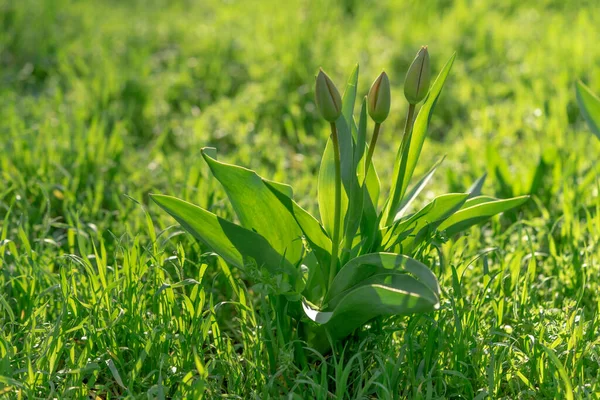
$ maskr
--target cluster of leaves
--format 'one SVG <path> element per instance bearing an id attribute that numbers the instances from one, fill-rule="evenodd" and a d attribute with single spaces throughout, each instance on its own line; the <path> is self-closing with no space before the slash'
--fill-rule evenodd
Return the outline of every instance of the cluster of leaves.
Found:
<path id="1" fill-rule="evenodd" d="M 409 212 L 411 204 L 431 179 L 439 162 L 408 191 L 408 186 L 418 161 L 432 113 L 454 61 L 452 55 L 427 93 L 428 81 L 421 98 L 410 98 L 405 88 L 410 104 L 406 130 L 395 161 L 392 190 L 388 199 L 380 199 L 380 182 L 371 158 L 381 121 L 377 119 L 370 152 L 367 143 L 367 114 L 374 115 L 368 107 L 369 98 L 362 101 L 357 123 L 353 115 L 357 93 L 358 66 L 351 73 L 339 108 L 335 87 L 325 74 L 323 81 L 332 97 L 328 105 L 319 92 L 319 76 L 317 80 L 317 102 L 324 117 L 331 121 L 332 133 L 324 151 L 318 181 L 319 220 L 295 203 L 292 187 L 259 176 L 251 170 L 217 161 L 215 148 L 205 148 L 202 154 L 213 175 L 222 185 L 239 219 L 239 225 L 221 218 L 211 212 L 179 199 L 164 195 L 152 195 L 153 200 L 176 219 L 181 225 L 230 264 L 238 268 L 266 271 L 277 283 L 270 288 L 271 294 L 284 296 L 288 304 L 286 312 L 305 323 L 306 341 L 316 349 L 326 349 L 329 342 L 342 339 L 373 318 L 435 310 L 439 305 L 440 288 L 436 277 L 427 266 L 411 257 L 421 248 L 430 244 L 434 237 L 455 235 L 494 215 L 523 204 L 528 196 L 502 200 L 480 195 L 482 178 L 466 193 L 452 193 L 439 196 L 415 212 Z M 369 96 L 385 90 L 377 80 Z M 413 125 L 412 116 L 417 102 L 423 100 Z M 305 314 L 297 313 L 301 303 Z"/>

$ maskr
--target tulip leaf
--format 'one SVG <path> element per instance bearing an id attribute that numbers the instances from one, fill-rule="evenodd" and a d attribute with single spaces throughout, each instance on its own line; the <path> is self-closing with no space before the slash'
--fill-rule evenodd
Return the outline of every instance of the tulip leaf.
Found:
<path id="1" fill-rule="evenodd" d="M 439 285 L 435 276 L 424 264 L 405 255 L 381 252 L 379 253 L 373 253 L 360 256 L 348 262 L 344 266 L 337 274 L 330 287 L 325 300 L 329 307 L 334 307 L 337 302 L 334 299 L 341 296 L 345 292 L 357 286 L 372 276 L 393 273 L 410 273 L 428 287 L 434 293 L 439 297 Z"/>
<path id="2" fill-rule="evenodd" d="M 282 266 L 286 274 L 296 275 L 296 270 L 283 256 L 274 249 L 264 237 L 259 234 L 221 218 L 210 212 L 192 204 L 171 196 L 152 194 L 151 199 L 179 222 L 183 228 L 219 255 L 230 264 L 241 269 L 245 269 L 246 265 L 253 259 L 259 267 L 264 267 L 271 273 L 281 273 Z"/>
<path id="3" fill-rule="evenodd" d="M 329 236 L 333 238 L 334 222 L 334 207 L 335 175 L 334 152 L 331 136 L 327 142 L 321 162 L 318 179 L 318 202 L 321 222 Z M 341 116 L 336 123 L 341 157 L 341 173 L 344 178 L 344 170 L 349 168 L 348 161 L 349 156 L 352 163 L 352 139 L 341 132 L 347 132 L 345 119 Z M 344 185 L 342 185 L 341 202 L 341 219 L 344 220 L 348 204 L 348 196 Z M 344 125 L 344 129 L 339 128 Z"/>
<path id="4" fill-rule="evenodd" d="M 401 243 L 403 252 L 412 248 L 413 244 L 418 244 L 426 235 L 435 231 L 438 226 L 447 218 L 459 210 L 466 200 L 469 194 L 458 193 L 460 194 L 447 194 L 439 196 L 416 213 L 402 220 L 397 221 L 385 231 L 383 242 L 384 244 L 383 249 L 390 249 L 397 244 Z M 404 233 L 410 231 L 409 236 Z"/>
<path id="5" fill-rule="evenodd" d="M 421 192 L 431 179 L 434 174 L 439 166 L 443 161 L 445 157 L 443 157 L 438 161 L 437 161 L 427 174 L 424 175 L 413 187 L 404 197 L 398 207 L 394 221 L 401 219 L 405 214 L 414 200 Z"/>
<path id="6" fill-rule="evenodd" d="M 469 199 L 476 197 L 481 195 L 483 186 L 485 182 L 487 175 L 487 173 L 485 173 L 475 181 L 467 191 L 468 194 L 469 192 Z"/>
<path id="7" fill-rule="evenodd" d="M 478 196 L 474 197 L 469 197 L 466 202 L 465 202 L 461 208 L 461 210 L 474 206 L 478 204 L 490 202 L 499 200 L 497 198 L 489 196 Z"/>
<path id="8" fill-rule="evenodd" d="M 256 232 L 263 236 L 279 254 L 284 254 L 287 260 L 294 264 L 298 263 L 302 256 L 302 243 L 301 239 L 302 233 L 298 225 L 290 214 L 264 182 L 254 171 L 241 167 L 220 162 L 212 158 L 203 152 L 204 157 L 216 179 L 221 183 L 243 227 Z M 289 193 L 292 188 L 286 189 L 285 185 L 277 184 L 278 188 Z"/>
<path id="9" fill-rule="evenodd" d="M 330 261 L 332 245 L 331 240 L 320 223 L 315 218 L 302 208 L 292 199 L 284 193 L 279 190 L 272 182 L 265 181 L 269 189 L 275 194 L 277 198 L 295 220 L 302 231 L 311 248 L 314 252 L 321 267 L 328 269 L 330 265 Z"/>
<path id="10" fill-rule="evenodd" d="M 360 229 L 361 231 L 361 235 L 364 239 L 364 243 L 362 245 L 363 253 L 369 253 L 379 240 L 379 220 L 380 216 L 377 209 L 380 191 L 380 181 L 376 171 L 372 162 L 368 171 L 366 180 L 363 186 L 363 210 Z"/>
<path id="11" fill-rule="evenodd" d="M 600 139 L 600 99 L 586 86 L 581 82 L 577 82 L 577 100 L 582 113 L 587 122 L 589 127 L 596 136 Z"/>
<path id="12" fill-rule="evenodd" d="M 509 199 L 497 200 L 488 201 L 490 199 L 484 196 L 481 203 L 475 204 L 470 207 L 460 210 L 441 224 L 438 228 L 440 230 L 445 230 L 448 236 L 454 235 L 497 214 L 522 205 L 529 199 L 529 196 L 522 196 Z M 473 198 L 474 201 L 479 198 Z"/>
<path id="13" fill-rule="evenodd" d="M 262 178 L 263 182 L 268 185 L 270 189 L 273 189 L 282 194 L 290 198 L 293 198 L 293 188 L 289 185 Z"/>
<path id="14" fill-rule="evenodd" d="M 363 211 L 363 203 L 364 201 L 363 190 L 358 181 L 358 177 L 354 174 L 354 178 L 351 183 L 350 190 L 350 197 L 349 206 L 344 223 L 344 244 L 343 249 L 345 253 L 343 257 L 343 261 L 347 260 L 350 255 L 350 251 L 352 247 L 354 237 L 358 230 L 360 225 Z"/>
<path id="15" fill-rule="evenodd" d="M 367 120 L 367 98 L 365 97 L 362 104 L 357 137 L 357 146 L 355 154 L 355 158 L 360 158 L 357 167 L 357 175 L 360 183 L 362 181 L 362 192 L 363 199 L 360 225 L 361 235 L 364 239 L 360 245 L 368 253 L 377 239 L 378 217 L 379 219 L 377 207 L 379 199 L 380 182 L 372 159 L 368 169 L 366 180 L 365 177 L 365 170 L 366 166 L 365 161 L 363 161 L 365 150 L 367 150 L 366 138 Z"/>
<path id="16" fill-rule="evenodd" d="M 359 286 L 347 293 L 339 302 L 333 310 L 318 311 L 303 302 L 303 307 L 308 317 L 314 321 L 325 326 L 334 340 L 342 339 L 370 320 L 376 317 L 407 314 L 412 313 L 433 311 L 439 307 L 439 298 L 424 284 L 408 274 L 399 275 L 390 273 L 385 279 L 380 279 L 385 283 L 371 283 Z"/>

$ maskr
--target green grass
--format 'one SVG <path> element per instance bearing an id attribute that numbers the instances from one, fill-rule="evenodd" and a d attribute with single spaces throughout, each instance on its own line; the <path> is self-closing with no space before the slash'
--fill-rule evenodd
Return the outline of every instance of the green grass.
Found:
<path id="1" fill-rule="evenodd" d="M 429 1 L 303 1 L 278 2 L 164 1 L 97 2 L 62 0 L 0 0 L 0 349 L 0 397 L 17 398 L 217 398 L 454 398 L 597 398 L 600 394 L 600 167 L 600 141 L 589 132 L 577 107 L 574 84 L 581 78 L 594 92 L 600 92 L 599 6 L 593 1 Z M 252 168 L 267 178 L 293 183 L 299 203 L 316 214 L 316 188 L 313 183 L 329 128 L 318 116 L 313 101 L 313 76 L 322 65 L 340 87 L 355 63 L 361 63 L 361 96 L 383 67 L 389 73 L 393 98 L 401 98 L 404 73 L 421 44 L 428 44 L 434 72 L 457 50 L 457 62 L 438 103 L 417 176 L 445 154 L 446 159 L 423 201 L 445 191 L 463 191 L 485 171 L 489 176 L 483 192 L 500 197 L 533 193 L 533 200 L 517 213 L 507 213 L 451 242 L 439 237 L 439 245 L 420 256 L 437 274 L 443 291 L 441 310 L 431 314 L 394 318 L 382 327 L 377 322 L 355 334 L 345 347 L 305 365 L 293 362 L 293 338 L 282 338 L 282 321 L 237 271 L 231 272 L 148 200 L 148 192 L 172 194 L 232 219 L 224 194 L 201 161 L 200 148 L 209 145 L 218 147 L 222 159 Z M 382 131 L 375 159 L 384 189 L 389 190 L 392 164 L 406 115 L 405 103 L 396 102 Z"/>

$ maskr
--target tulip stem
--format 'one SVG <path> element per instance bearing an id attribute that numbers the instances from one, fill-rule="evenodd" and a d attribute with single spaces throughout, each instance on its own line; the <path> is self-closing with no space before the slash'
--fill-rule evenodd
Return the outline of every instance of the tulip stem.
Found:
<path id="1" fill-rule="evenodd" d="M 413 121 L 414 114 L 416 105 L 412 104 L 409 104 L 407 115 L 402 142 L 401 145 L 401 149 L 408 145 L 408 147 L 407 151 L 410 147 L 410 137 L 412 133 Z"/>
<path id="2" fill-rule="evenodd" d="M 376 121 L 374 128 L 373 134 L 369 147 L 366 159 L 365 174 L 364 173 L 365 179 L 366 179 L 370 166 L 372 159 L 373 154 L 378 138 L 380 130 L 381 124 L 377 122 Z"/>
<path id="3" fill-rule="evenodd" d="M 329 274 L 329 283 L 328 287 L 330 287 L 337 272 L 338 257 L 340 241 L 341 209 L 341 166 L 339 145 L 337 129 L 336 128 L 335 122 L 331 122 L 331 132 L 334 151 L 335 178 L 334 197 L 334 226 L 332 244 L 332 250 Z"/>
<path id="4" fill-rule="evenodd" d="M 410 152 L 410 145 L 413 125 L 414 123 L 413 119 L 416 105 L 412 104 L 409 104 L 405 126 L 400 148 L 400 154 L 401 158 L 398 177 L 394 191 L 392 196 L 392 200 L 390 204 L 399 204 L 400 199 L 404 196 L 405 177 L 409 152 Z M 389 210 L 389 214 L 387 216 L 386 224 L 390 224 L 395 216 L 394 214 L 395 210 Z"/>

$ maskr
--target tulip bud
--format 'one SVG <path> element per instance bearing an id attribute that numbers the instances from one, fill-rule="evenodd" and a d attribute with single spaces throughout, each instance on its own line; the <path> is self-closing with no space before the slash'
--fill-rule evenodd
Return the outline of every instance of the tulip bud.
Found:
<path id="1" fill-rule="evenodd" d="M 416 57 L 413 61 L 407 73 L 404 86 L 404 93 L 406 98 L 410 104 L 414 105 L 422 101 L 428 93 L 430 81 L 430 75 L 429 56 L 427 46 L 423 46 L 418 53 Z"/>
<path id="2" fill-rule="evenodd" d="M 383 71 L 373 83 L 368 94 L 368 112 L 372 119 L 377 123 L 382 123 L 389 115 L 391 99 L 390 86 L 388 75 Z"/>
<path id="3" fill-rule="evenodd" d="M 315 94 L 317 107 L 323 118 L 330 122 L 335 122 L 341 114 L 342 108 L 342 103 L 340 94 L 334 84 L 325 72 L 321 68 L 316 78 L 316 83 Z"/>

